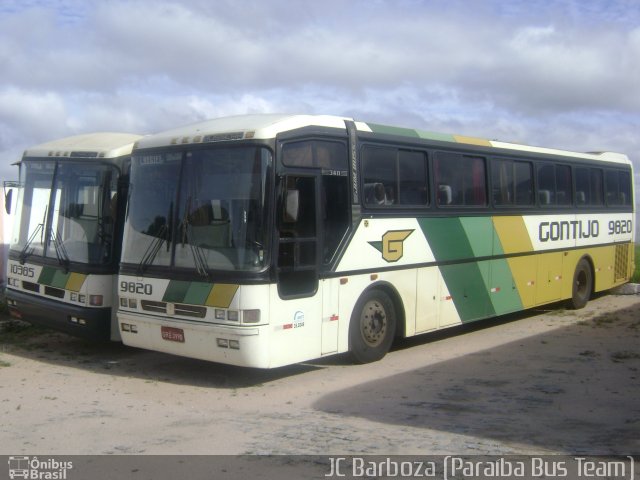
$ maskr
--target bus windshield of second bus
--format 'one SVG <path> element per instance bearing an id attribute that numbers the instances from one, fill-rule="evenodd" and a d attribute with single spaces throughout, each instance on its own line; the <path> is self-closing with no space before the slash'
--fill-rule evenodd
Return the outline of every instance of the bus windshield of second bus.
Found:
<path id="1" fill-rule="evenodd" d="M 13 317 L 75 335 L 96 340 L 120 340 L 119 331 L 111 326 L 115 324 L 115 311 L 111 307 L 117 302 L 113 288 L 120 256 L 130 157 L 134 144 L 141 136 L 127 133 L 97 132 L 59 139 L 29 148 L 24 153 L 20 163 L 20 178 L 7 269 L 7 304 Z"/>
<path id="2" fill-rule="evenodd" d="M 11 249 L 19 252 L 19 257 L 22 262 L 33 256 L 38 256 L 56 259 L 63 265 L 73 262 L 102 265 L 110 263 L 113 255 L 113 229 L 115 222 L 115 205 L 118 175 L 117 168 L 108 164 L 87 164 L 70 161 L 60 162 L 28 160 L 23 163 L 21 171 L 21 197 L 18 201 L 17 222 L 19 226 L 15 231 Z"/>
<path id="3" fill-rule="evenodd" d="M 232 271 L 254 271 L 264 269 L 268 229 L 264 228 L 267 207 L 266 196 L 268 172 L 272 162 L 270 152 L 265 148 L 251 146 L 239 148 L 211 148 L 180 152 L 157 152 L 134 155 L 130 191 L 130 205 L 124 238 L 123 262 L 139 265 L 140 274 L 151 266 L 169 266 L 179 269 L 195 270 L 205 278 L 210 270 Z"/>

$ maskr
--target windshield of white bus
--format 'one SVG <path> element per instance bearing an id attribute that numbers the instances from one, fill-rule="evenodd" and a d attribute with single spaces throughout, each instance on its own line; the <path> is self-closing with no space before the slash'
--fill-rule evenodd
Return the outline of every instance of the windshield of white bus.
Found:
<path id="1" fill-rule="evenodd" d="M 16 223 L 10 248 L 19 254 L 22 261 L 35 257 L 44 257 L 54 259 L 65 265 L 71 262 L 102 265 L 110 263 L 112 259 L 114 226 L 116 213 L 118 171 L 114 166 L 98 163 L 94 164 L 66 161 L 46 161 L 26 160 L 21 164 L 20 185 Z"/>
<path id="2" fill-rule="evenodd" d="M 264 268 L 267 233 L 265 228 L 267 172 L 272 162 L 271 155 L 267 148 L 247 147 L 198 149 L 193 151 L 140 153 L 132 157 L 130 193 L 122 256 L 123 263 L 138 265 L 141 274 L 150 266 L 167 266 L 195 270 L 205 278 L 211 270 L 225 270 L 256 271 Z"/>

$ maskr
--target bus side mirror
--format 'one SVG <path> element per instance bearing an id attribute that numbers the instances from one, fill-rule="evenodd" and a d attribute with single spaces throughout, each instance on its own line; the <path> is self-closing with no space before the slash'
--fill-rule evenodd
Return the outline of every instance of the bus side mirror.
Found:
<path id="1" fill-rule="evenodd" d="M 286 223 L 294 223 L 298 221 L 299 209 L 299 190 L 294 189 L 286 191 L 285 204 L 285 208 L 283 221 Z"/>
<path id="2" fill-rule="evenodd" d="M 13 190 L 8 190 L 5 194 L 5 209 L 7 214 L 11 213 Z"/>

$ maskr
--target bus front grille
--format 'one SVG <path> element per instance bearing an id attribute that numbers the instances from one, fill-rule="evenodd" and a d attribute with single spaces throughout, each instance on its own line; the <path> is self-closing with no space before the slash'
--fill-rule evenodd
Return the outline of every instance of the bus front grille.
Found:
<path id="1" fill-rule="evenodd" d="M 62 299 L 65 297 L 65 290 L 60 289 L 48 286 L 45 286 L 44 291 L 45 294 L 51 296 Z"/>
<path id="2" fill-rule="evenodd" d="M 40 293 L 40 286 L 39 284 L 26 281 L 22 281 L 22 283 L 23 289 L 37 293 Z"/>
<path id="3" fill-rule="evenodd" d="M 175 314 L 183 316 L 201 318 L 205 318 L 207 310 L 206 307 L 182 304 L 175 304 Z M 167 303 L 165 302 L 142 300 L 141 302 L 141 306 L 143 310 L 155 313 L 160 313 L 167 314 Z"/>
<path id="4" fill-rule="evenodd" d="M 166 303 L 164 302 L 142 300 L 141 305 L 142 309 L 146 311 L 150 311 L 156 313 L 166 313 Z"/>

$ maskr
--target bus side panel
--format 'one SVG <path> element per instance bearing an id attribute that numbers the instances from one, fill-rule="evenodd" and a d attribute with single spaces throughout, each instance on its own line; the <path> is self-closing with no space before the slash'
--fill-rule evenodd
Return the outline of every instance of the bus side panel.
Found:
<path id="1" fill-rule="evenodd" d="M 563 270 L 562 268 L 564 255 L 562 252 L 555 252 L 551 253 L 541 253 L 537 255 L 536 295 L 535 300 L 537 305 L 553 302 L 562 298 Z"/>
<path id="2" fill-rule="evenodd" d="M 515 286 L 519 295 L 523 308 L 529 308 L 535 306 L 536 290 L 536 276 L 538 259 L 534 256 L 523 256 L 519 257 L 512 257 L 507 260 Z"/>
<path id="3" fill-rule="evenodd" d="M 441 293 L 441 285 L 444 285 L 439 271 L 437 267 L 420 268 L 417 273 L 416 306 L 415 333 L 421 333 L 439 329 L 440 305 L 443 297 Z M 410 324 L 410 319 L 408 319 L 406 324 Z"/>
<path id="4" fill-rule="evenodd" d="M 271 363 L 269 367 L 275 367 L 321 357 L 322 335 L 322 321 L 323 283 L 320 281 L 317 292 L 311 297 L 284 300 L 279 296 L 277 284 L 270 285 L 270 335 L 269 343 Z"/>

